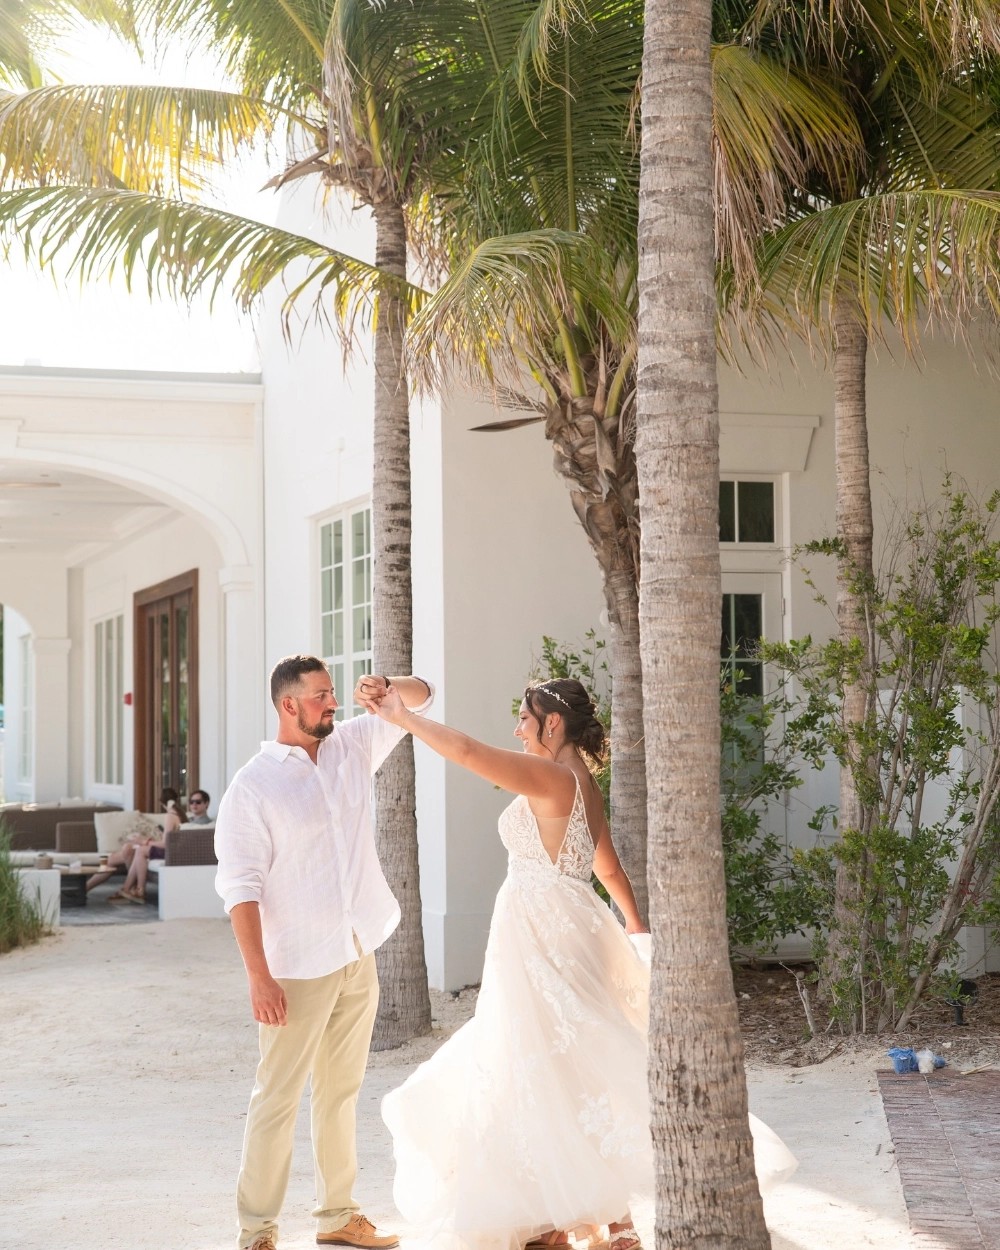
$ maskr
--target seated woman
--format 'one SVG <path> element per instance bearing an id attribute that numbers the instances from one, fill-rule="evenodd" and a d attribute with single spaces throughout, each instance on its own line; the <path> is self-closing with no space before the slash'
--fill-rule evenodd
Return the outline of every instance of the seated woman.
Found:
<path id="1" fill-rule="evenodd" d="M 104 883 L 112 876 L 119 867 L 131 868 L 132 860 L 138 846 L 142 840 L 139 835 L 133 835 L 128 838 L 117 851 L 111 852 L 107 859 L 107 871 L 92 874 L 87 878 L 85 888 L 88 893 L 96 886 Z"/>
<path id="2" fill-rule="evenodd" d="M 164 859 L 166 836 L 186 821 L 187 817 L 176 790 L 167 786 L 160 794 L 160 804 L 165 811 L 160 837 L 143 839 L 135 845 L 125 882 L 120 890 L 110 897 L 110 902 L 129 901 L 142 904 L 146 902 L 145 889 L 150 859 Z"/>

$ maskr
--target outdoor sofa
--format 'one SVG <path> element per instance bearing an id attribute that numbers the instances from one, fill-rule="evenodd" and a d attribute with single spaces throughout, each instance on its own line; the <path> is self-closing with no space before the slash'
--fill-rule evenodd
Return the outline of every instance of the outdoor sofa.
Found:
<path id="1" fill-rule="evenodd" d="M 61 803 L 9 804 L 0 807 L 0 818 L 11 835 L 11 851 L 16 852 L 57 851 L 58 828 L 60 824 L 71 822 L 88 823 L 92 832 L 94 812 L 122 811 L 118 805 L 75 800 Z"/>

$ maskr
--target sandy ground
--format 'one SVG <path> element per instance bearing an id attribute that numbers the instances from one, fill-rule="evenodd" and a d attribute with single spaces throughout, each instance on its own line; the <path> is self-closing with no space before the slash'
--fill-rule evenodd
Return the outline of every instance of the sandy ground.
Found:
<path id="1" fill-rule="evenodd" d="M 0 1090 L 0 1197 L 4 1244 L 20 1250 L 165 1250 L 230 1250 L 235 1241 L 233 1188 L 256 1052 L 256 1027 L 249 1014 L 243 970 L 227 923 L 222 921 L 180 921 L 167 924 L 68 928 L 36 947 L 0 959 L 2 1086 Z M 813 1068 L 758 1067 L 748 1073 L 752 1109 L 782 1136 L 801 1161 L 795 1179 L 768 1196 L 766 1212 L 775 1250 L 828 1250 L 832 1247 L 913 1250 L 886 1126 L 869 1059 L 836 1058 Z M 378 1115 L 379 1101 L 469 1012 L 473 994 L 434 994 L 437 1034 L 391 1054 L 373 1056 L 359 1106 L 360 1175 L 357 1195 L 368 1215 L 381 1225 L 407 1233 L 391 1201 L 391 1143 Z M 296 1155 L 281 1230 L 281 1250 L 301 1250 L 315 1244 L 307 1117 L 298 1121 Z M 652 1210 L 635 1213 L 647 1245 L 652 1245 Z"/>

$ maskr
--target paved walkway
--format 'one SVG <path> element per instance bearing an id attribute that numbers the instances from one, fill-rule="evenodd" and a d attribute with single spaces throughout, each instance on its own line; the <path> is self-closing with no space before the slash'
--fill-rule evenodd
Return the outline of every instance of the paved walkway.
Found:
<path id="1" fill-rule="evenodd" d="M 878 1079 L 912 1230 L 922 1250 L 1000 1250 L 1000 1071 L 993 1070 L 965 1075 L 947 1068 L 928 1076 L 879 1071 Z"/>

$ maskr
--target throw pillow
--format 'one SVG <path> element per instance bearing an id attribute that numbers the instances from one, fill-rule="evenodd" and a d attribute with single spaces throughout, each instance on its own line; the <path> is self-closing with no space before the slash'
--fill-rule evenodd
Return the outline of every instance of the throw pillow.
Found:
<path id="1" fill-rule="evenodd" d="M 94 812 L 94 822 L 98 853 L 111 854 L 120 850 L 123 844 L 132 836 L 145 837 L 155 837 L 158 831 L 155 823 L 144 814 L 137 811 L 117 811 L 113 812 Z"/>

